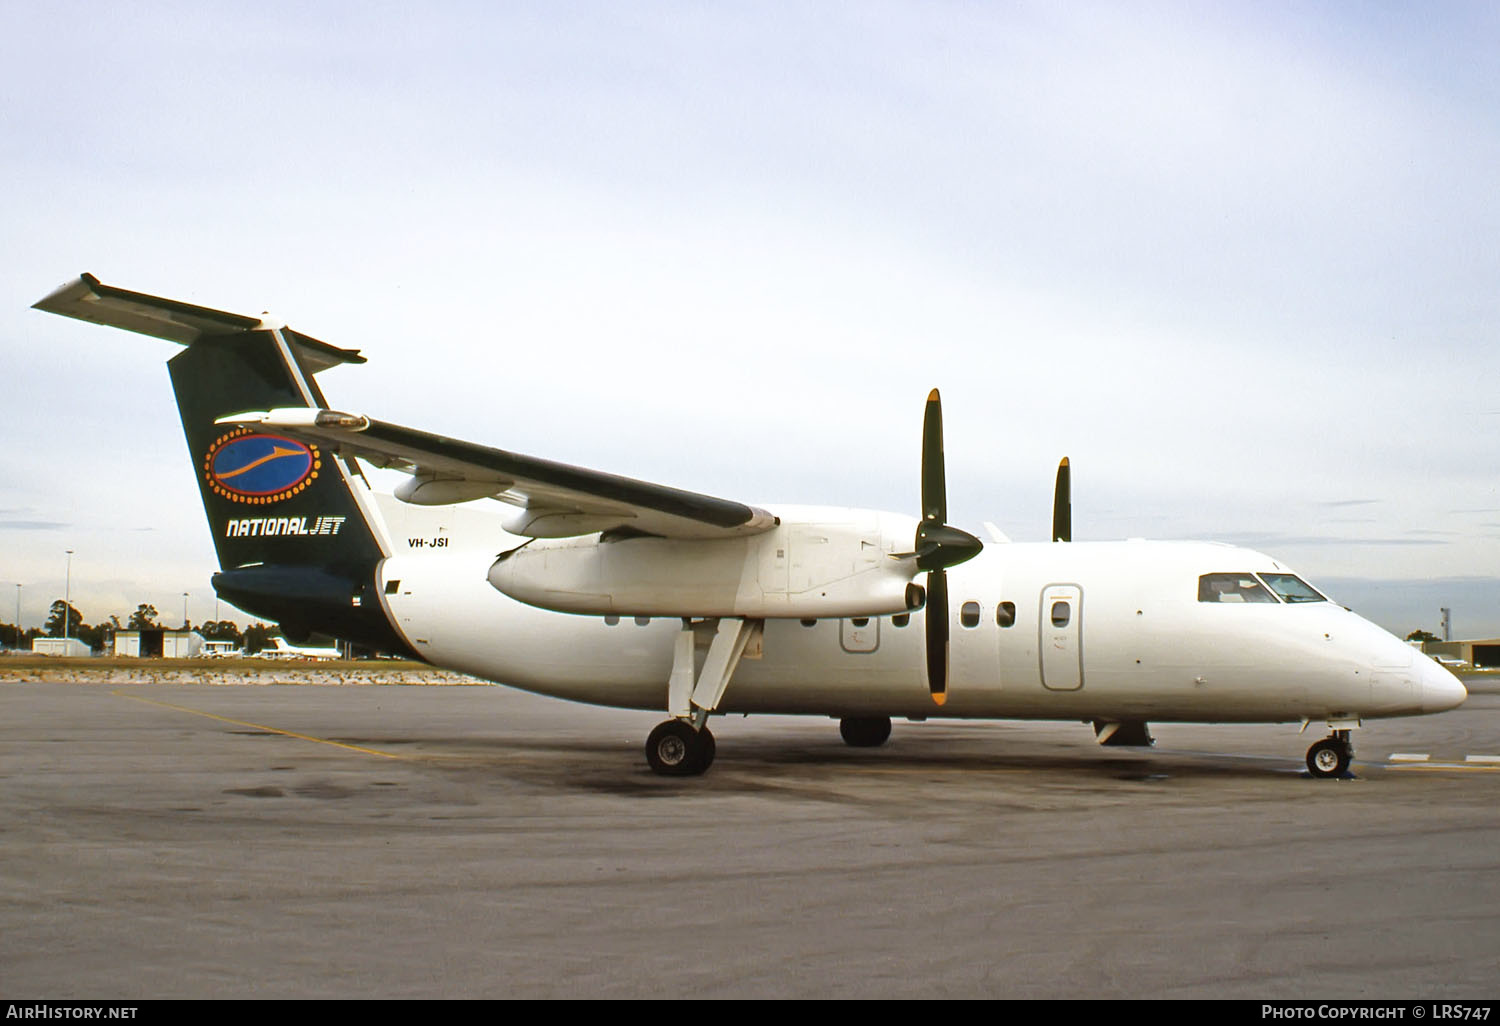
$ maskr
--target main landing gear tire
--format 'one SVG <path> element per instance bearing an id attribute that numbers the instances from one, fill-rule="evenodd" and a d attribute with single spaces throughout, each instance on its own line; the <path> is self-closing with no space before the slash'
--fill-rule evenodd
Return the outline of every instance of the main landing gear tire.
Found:
<path id="1" fill-rule="evenodd" d="M 891 733 L 892 725 L 889 717 L 847 717 L 840 720 L 840 733 L 846 744 L 852 747 L 879 747 L 887 741 Z"/>
<path id="2" fill-rule="evenodd" d="M 703 774 L 713 762 L 716 752 L 716 745 L 713 735 L 706 726 L 697 731 L 685 720 L 669 720 L 658 725 L 649 735 L 645 747 L 647 761 L 653 771 L 661 775 L 676 776 L 691 776 Z"/>
<path id="3" fill-rule="evenodd" d="M 1347 740 L 1331 737 L 1322 740 L 1311 746 L 1307 753 L 1306 764 L 1312 776 L 1316 778 L 1336 778 L 1346 776 L 1352 759 L 1352 747 Z"/>

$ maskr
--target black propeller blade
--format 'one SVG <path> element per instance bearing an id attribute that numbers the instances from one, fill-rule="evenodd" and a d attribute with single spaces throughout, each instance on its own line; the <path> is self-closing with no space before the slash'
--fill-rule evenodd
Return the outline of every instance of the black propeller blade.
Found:
<path id="1" fill-rule="evenodd" d="M 1054 498 L 1053 517 L 1053 541 L 1071 542 L 1072 536 L 1070 468 L 1069 459 L 1065 456 L 1060 462 L 1057 472 Z"/>
<path id="2" fill-rule="evenodd" d="M 947 524 L 947 511 L 941 404 L 938 390 L 934 388 L 928 396 L 924 417 L 921 477 L 922 520 L 916 532 L 915 553 L 919 570 L 928 571 L 926 611 L 925 617 L 928 682 L 933 700 L 940 705 L 946 701 L 949 643 L 949 608 L 946 569 L 966 561 L 982 550 L 982 543 L 973 535 Z"/>
<path id="3" fill-rule="evenodd" d="M 945 570 L 940 569 L 929 573 L 924 618 L 926 629 L 926 658 L 929 687 L 933 701 L 940 706 L 946 702 L 946 688 L 949 660 L 949 605 Z"/>

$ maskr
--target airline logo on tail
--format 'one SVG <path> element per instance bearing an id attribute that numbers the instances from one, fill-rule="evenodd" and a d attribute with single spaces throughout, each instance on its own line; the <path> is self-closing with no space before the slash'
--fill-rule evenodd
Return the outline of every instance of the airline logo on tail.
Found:
<path id="1" fill-rule="evenodd" d="M 210 448 L 204 462 L 205 477 L 214 493 L 232 501 L 253 504 L 274 503 L 298 494 L 311 485 L 322 467 L 321 456 L 317 448 L 286 437 L 251 432 L 248 428 L 240 428 L 218 438 Z"/>

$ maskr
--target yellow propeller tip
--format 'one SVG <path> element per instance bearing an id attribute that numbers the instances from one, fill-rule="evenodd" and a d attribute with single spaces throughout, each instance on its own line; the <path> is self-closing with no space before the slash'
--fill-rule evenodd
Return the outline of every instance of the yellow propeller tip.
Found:
<path id="1" fill-rule="evenodd" d="M 936 387 L 930 391 L 927 402 L 935 402 L 940 400 L 939 391 Z"/>
<path id="2" fill-rule="evenodd" d="M 945 692 L 932 693 L 933 702 L 939 706 L 944 705 L 947 697 Z"/>

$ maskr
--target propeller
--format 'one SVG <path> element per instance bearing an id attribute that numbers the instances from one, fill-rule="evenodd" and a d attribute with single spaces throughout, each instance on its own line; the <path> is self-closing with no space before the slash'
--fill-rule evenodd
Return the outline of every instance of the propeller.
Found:
<path id="1" fill-rule="evenodd" d="M 916 531 L 914 553 L 919 570 L 928 572 L 925 621 L 928 681 L 933 701 L 940 706 L 945 703 L 949 658 L 949 631 L 950 621 L 946 569 L 964 562 L 980 552 L 983 546 L 978 538 L 947 523 L 947 510 L 941 404 L 938 389 L 932 389 L 927 400 L 924 418 L 921 477 L 922 520 Z"/>
<path id="2" fill-rule="evenodd" d="M 1057 472 L 1054 497 L 1052 538 L 1054 542 L 1070 542 L 1072 538 L 1070 465 L 1068 457 L 1064 457 L 1060 462 Z"/>

